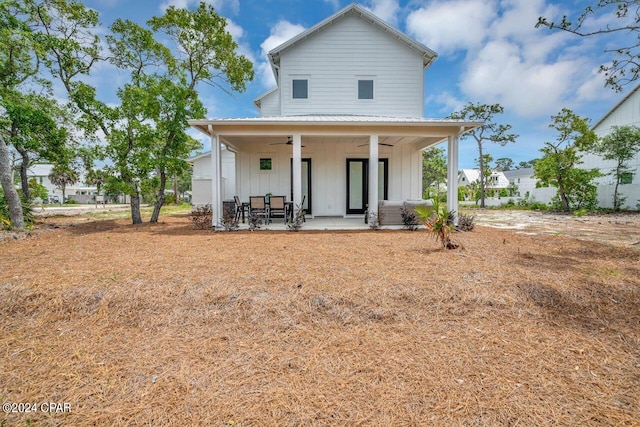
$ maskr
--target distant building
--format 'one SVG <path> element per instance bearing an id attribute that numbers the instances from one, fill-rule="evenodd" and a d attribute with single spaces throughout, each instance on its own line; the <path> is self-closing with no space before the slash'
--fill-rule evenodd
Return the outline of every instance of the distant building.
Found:
<path id="1" fill-rule="evenodd" d="M 54 203 L 63 203 L 63 197 L 61 188 L 57 187 L 50 181 L 49 176 L 53 168 L 52 164 L 33 164 L 28 170 L 27 175 L 29 179 L 35 178 L 38 183 L 42 185 L 47 189 L 49 197 L 49 202 Z M 67 198 L 71 198 L 80 203 L 92 203 L 97 192 L 97 187 L 88 185 L 83 181 L 83 177 L 79 177 L 82 179 L 72 185 L 67 186 L 65 191 Z"/>
<path id="2" fill-rule="evenodd" d="M 503 172 L 509 183 L 512 187 L 516 189 L 515 196 L 525 198 L 529 201 L 535 201 L 543 203 L 549 203 L 558 190 L 554 187 L 548 187 L 536 188 L 537 180 L 534 176 L 534 168 L 521 168 Z"/>
<path id="3" fill-rule="evenodd" d="M 497 171 L 493 171 L 487 180 L 486 190 L 499 192 L 500 190 L 505 189 L 509 186 L 509 181 L 503 172 Z M 479 183 L 480 175 L 480 169 L 462 169 L 458 175 L 458 185 L 465 187 L 471 185 L 475 182 Z"/>
<path id="4" fill-rule="evenodd" d="M 594 124 L 592 128 L 599 137 L 608 135 L 614 126 L 634 125 L 640 127 L 640 83 L 626 95 Z M 586 169 L 596 168 L 607 175 L 597 179 L 599 185 L 598 192 L 598 202 L 600 207 L 613 208 L 613 190 L 616 178 L 610 174 L 615 166 L 615 161 L 608 161 L 597 155 L 589 153 L 585 153 L 582 158 L 583 162 L 580 167 Z M 623 178 L 618 192 L 627 199 L 623 206 L 630 209 L 635 209 L 640 200 L 640 153 L 638 153 L 633 160 L 628 163 L 632 171 Z"/>

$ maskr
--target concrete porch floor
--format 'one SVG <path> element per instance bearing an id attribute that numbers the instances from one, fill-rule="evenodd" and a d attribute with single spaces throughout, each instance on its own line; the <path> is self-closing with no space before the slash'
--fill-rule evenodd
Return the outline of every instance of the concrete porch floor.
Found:
<path id="1" fill-rule="evenodd" d="M 363 215 L 358 217 L 350 217 L 346 218 L 342 217 L 307 217 L 301 228 L 301 231 L 310 230 L 366 230 L 370 228 L 369 225 L 364 223 L 364 219 Z M 268 225 L 262 224 L 260 226 L 260 230 L 287 230 L 286 226 L 282 218 L 274 218 Z M 240 222 L 240 230 L 245 230 L 249 228 L 248 223 L 244 223 Z M 386 226 L 382 229 L 401 229 L 401 226 Z"/>

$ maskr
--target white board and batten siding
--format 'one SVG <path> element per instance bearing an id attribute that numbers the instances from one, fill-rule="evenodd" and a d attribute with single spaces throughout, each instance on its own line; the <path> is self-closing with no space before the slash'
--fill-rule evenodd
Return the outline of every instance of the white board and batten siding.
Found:
<path id="1" fill-rule="evenodd" d="M 357 147 L 360 143 L 348 144 L 326 140 L 311 143 L 303 137 L 302 158 L 310 158 L 312 171 L 312 210 L 314 216 L 344 216 L 346 211 L 346 169 L 347 159 L 356 158 L 368 159 L 368 146 Z M 287 195 L 287 200 L 291 200 L 290 180 L 292 151 L 290 146 L 284 145 L 270 146 L 267 151 L 262 143 L 244 144 L 237 155 L 238 181 L 239 195 L 244 202 L 251 196 L 260 196 L 270 192 L 274 195 Z M 413 149 L 407 145 L 399 145 L 393 148 L 380 146 L 379 158 L 389 158 L 388 200 L 421 199 L 421 152 Z M 260 158 L 272 158 L 272 171 L 260 171 Z M 367 141 L 363 137 L 362 144 Z"/>
<path id="2" fill-rule="evenodd" d="M 192 186 L 192 205 L 197 206 L 203 206 L 211 203 L 212 199 L 211 160 L 211 156 L 209 153 L 196 157 L 190 161 L 193 165 Z M 222 192 L 223 200 L 232 200 L 236 190 L 235 154 L 227 150 L 221 150 L 222 176 Z"/>
<path id="3" fill-rule="evenodd" d="M 331 31 L 323 30 L 300 43 L 284 50 L 281 54 L 281 64 L 280 89 L 273 93 L 280 95 L 281 115 L 330 114 L 376 115 L 398 117 L 423 117 L 424 70 L 422 55 L 378 28 L 373 26 L 354 16 L 346 16 L 329 26 Z M 293 79 L 308 79 L 308 99 L 292 99 L 292 83 Z M 358 100 L 358 80 L 374 80 L 374 99 Z M 262 115 L 272 115 L 277 106 L 271 94 L 262 100 Z"/>

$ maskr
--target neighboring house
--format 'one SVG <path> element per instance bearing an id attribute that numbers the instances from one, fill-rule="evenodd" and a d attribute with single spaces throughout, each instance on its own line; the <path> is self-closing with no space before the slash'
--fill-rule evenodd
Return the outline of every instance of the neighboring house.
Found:
<path id="1" fill-rule="evenodd" d="M 499 192 L 500 190 L 505 189 L 509 186 L 509 181 L 503 172 L 499 171 L 493 171 L 491 175 L 488 178 L 486 187 L 487 193 L 495 191 Z M 479 184 L 480 174 L 480 169 L 463 169 L 459 172 L 458 179 L 458 185 L 466 187 L 472 185 L 474 182 Z"/>
<path id="2" fill-rule="evenodd" d="M 611 131 L 613 126 L 619 126 L 632 125 L 640 127 L 640 84 L 633 89 L 595 123 L 592 128 L 599 137 L 607 136 Z M 627 199 L 623 205 L 634 210 L 640 201 L 640 153 L 638 153 L 633 160 L 628 163 L 633 171 L 623 178 L 622 183 L 619 188 L 619 193 Z M 598 202 L 600 207 L 613 208 L 613 190 L 616 178 L 610 174 L 597 179 L 599 185 L 598 192 Z M 590 169 L 597 168 L 604 174 L 609 174 L 615 166 L 615 162 L 604 160 L 599 156 L 589 153 L 583 155 L 581 168 Z"/>
<path id="3" fill-rule="evenodd" d="M 557 192 L 556 188 L 551 186 L 539 188 L 536 188 L 537 180 L 534 176 L 534 168 L 521 168 L 508 171 L 504 171 L 503 173 L 509 182 L 516 190 L 516 196 L 524 198 L 530 201 L 535 201 L 543 203 L 549 203 Z"/>
<path id="4" fill-rule="evenodd" d="M 210 153 L 206 153 L 187 159 L 192 166 L 192 180 L 191 203 L 195 206 L 203 206 L 208 204 L 212 204 L 212 187 L 211 180 L 212 174 Z M 235 175 L 235 154 L 224 147 L 221 150 L 221 160 L 222 200 L 232 200 L 236 194 Z"/>
<path id="5" fill-rule="evenodd" d="M 29 179 L 34 178 L 47 189 L 49 197 L 49 201 L 62 203 L 62 190 L 50 182 L 49 176 L 54 166 L 50 164 L 33 164 L 28 170 L 27 175 Z M 72 185 L 67 186 L 65 191 L 67 198 L 72 198 L 81 203 L 91 203 L 97 191 L 97 187 L 88 185 L 81 181 L 80 181 Z"/>
<path id="6" fill-rule="evenodd" d="M 235 155 L 235 195 L 245 202 L 253 195 L 285 195 L 297 205 L 303 201 L 308 214 L 315 216 L 338 216 L 363 215 L 369 205 L 374 214 L 381 199 L 397 201 L 422 198 L 422 150 L 448 140 L 448 209 L 457 211 L 458 140 L 460 135 L 483 124 L 475 121 L 424 118 L 424 71 L 438 57 L 435 52 L 392 27 L 362 7 L 352 4 L 269 52 L 268 56 L 277 83 L 276 87 L 254 101 L 261 117 L 199 120 L 191 120 L 190 124 L 211 138 L 212 152 L 192 160 L 195 169 L 203 170 L 209 161 L 214 224 L 219 224 L 222 200 L 231 196 L 225 186 L 222 144 Z M 207 185 L 205 178 L 198 184 Z"/>

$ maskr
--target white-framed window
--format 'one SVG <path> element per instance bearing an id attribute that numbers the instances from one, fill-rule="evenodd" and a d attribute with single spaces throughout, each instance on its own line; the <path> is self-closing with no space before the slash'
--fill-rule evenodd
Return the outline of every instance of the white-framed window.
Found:
<path id="1" fill-rule="evenodd" d="M 309 99 L 309 82 L 308 78 L 295 78 L 295 76 L 292 80 L 292 99 Z"/>
<path id="2" fill-rule="evenodd" d="M 260 171 L 271 171 L 272 169 L 272 158 L 268 157 L 270 158 L 260 158 Z"/>
<path id="3" fill-rule="evenodd" d="M 360 101 L 372 101 L 376 99 L 376 80 L 375 76 L 356 76 L 355 82 L 356 88 L 356 98 Z"/>
<path id="4" fill-rule="evenodd" d="M 257 153 L 256 160 L 256 166 L 258 174 L 272 174 L 276 173 L 277 167 L 277 160 L 274 152 L 263 152 L 261 153 Z"/>

